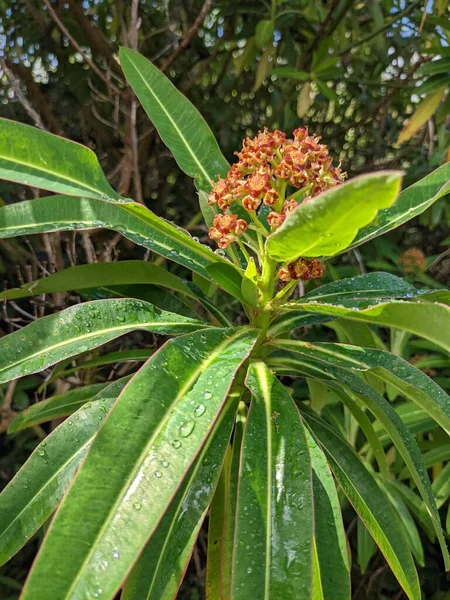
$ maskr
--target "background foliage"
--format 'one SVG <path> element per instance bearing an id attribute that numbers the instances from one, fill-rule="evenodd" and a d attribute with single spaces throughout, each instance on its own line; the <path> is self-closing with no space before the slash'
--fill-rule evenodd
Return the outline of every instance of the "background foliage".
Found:
<path id="1" fill-rule="evenodd" d="M 0 116 L 38 126 L 92 147 L 115 189 L 184 226 L 205 242 L 206 230 L 199 225 L 198 198 L 191 180 L 181 172 L 125 82 L 117 58 L 119 45 L 136 49 L 160 67 L 205 116 L 229 161 L 245 137 L 265 126 L 290 131 L 301 123 L 321 135 L 350 176 L 387 167 L 404 169 L 408 185 L 449 159 L 450 11 L 445 0 L 424 1 L 350 0 L 224 1 L 74 1 L 0 0 Z M 450 283 L 450 257 L 448 253 L 448 199 L 442 199 L 419 218 L 396 231 L 327 263 L 327 280 L 381 269 L 406 276 L 409 281 L 437 288 Z M 119 233 L 73 233 L 44 234 L 25 240 L 0 240 L 0 265 L 9 288 L 70 265 L 144 257 L 144 250 L 128 243 Z M 93 369 L 62 365 L 62 372 L 46 371 L 47 381 L 32 376 L 2 389 L 0 432 L 4 431 L 16 412 L 40 398 L 65 391 L 70 385 L 103 383 L 116 371 L 126 376 L 148 355 L 148 336 L 136 333 L 108 346 L 110 352 L 142 347 L 142 356 L 134 355 L 116 365 L 100 364 Z M 380 554 L 373 555 L 373 545 L 350 509 L 347 524 L 355 556 L 353 567 L 355 598 L 402 597 Z M 24 324 L 77 302 L 76 294 L 54 293 L 40 296 L 37 302 L 22 301 L 3 304 L 2 334 L 21 328 Z M 434 376 L 441 386 L 449 390 L 450 361 L 425 342 L 408 342 L 407 336 L 393 336 L 390 349 Z M 0 440 L 0 487 L 4 486 L 45 432 L 38 426 Z M 401 415 L 417 437 L 423 450 L 436 453 L 430 457 L 433 478 L 438 481 L 449 459 L 448 442 L 439 432 L 431 433 L 424 415 Z M 445 588 L 438 548 L 424 536 L 421 578 L 426 599 L 442 600 Z M 0 597 L 15 599 L 38 544 L 30 544 L 0 572 Z M 201 538 L 180 597 L 201 598 L 205 550 Z M 7 203 L 39 194 L 4 182 L 0 184 L 0 201 Z M 337 339 L 331 329 L 322 328 L 322 340 Z M 335 331 L 340 340 L 352 342 L 349 332 Z M 299 397 L 313 391 L 298 389 Z M 102 362 L 97 353 L 90 360 Z M 182 275 L 181 266 L 172 270 Z"/>

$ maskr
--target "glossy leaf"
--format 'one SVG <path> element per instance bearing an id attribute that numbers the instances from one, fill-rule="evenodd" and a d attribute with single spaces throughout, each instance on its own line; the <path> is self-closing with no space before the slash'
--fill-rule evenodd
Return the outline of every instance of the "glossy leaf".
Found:
<path id="1" fill-rule="evenodd" d="M 395 387 L 399 392 L 424 410 L 450 434 L 450 396 L 427 375 L 405 360 L 391 353 L 377 349 L 362 348 L 343 344 L 321 343 L 312 344 L 307 342 L 288 340 L 281 340 L 273 343 L 278 347 L 291 352 L 299 351 L 303 354 L 328 362 L 333 365 L 354 370 L 372 373 Z"/>
<path id="2" fill-rule="evenodd" d="M 386 171 L 356 177 L 348 182 L 322 193 L 311 200 L 300 204 L 277 230 L 269 236 L 266 243 L 267 251 L 272 258 L 283 262 L 293 260 L 299 257 L 333 256 L 347 247 L 354 239 L 359 229 L 370 223 L 375 217 L 378 210 L 389 207 L 394 201 L 400 189 L 401 171 Z"/>
<path id="3" fill-rule="evenodd" d="M 67 358 L 93 349 L 130 331 L 141 330 L 164 334 L 188 333 L 208 326 L 200 321 L 161 310 L 148 303 L 132 299 L 118 299 L 116 300 L 99 300 L 76 305 L 57 313 L 42 318 L 0 339 L 0 383 L 19 377 L 40 371 L 55 363 Z"/>
<path id="4" fill-rule="evenodd" d="M 417 216 L 423 212 L 439 199 L 450 192 L 450 163 L 446 163 L 428 175 L 404 190 L 400 193 L 395 203 L 390 207 L 379 212 L 376 218 L 372 223 L 360 230 L 349 249 L 356 247 L 397 227 Z"/>
<path id="5" fill-rule="evenodd" d="M 156 527 L 208 436 L 226 399 L 235 374 L 250 352 L 257 336 L 257 331 L 242 328 L 238 330 L 213 329 L 171 340 L 149 359 L 122 392 L 97 436 L 79 473 L 64 500 L 53 522 L 23 591 L 23 600 L 70 599 L 101 596 L 112 598 Z M 107 475 L 107 485 L 99 485 Z M 48 576 L 52 576 L 52 586 L 48 585 Z M 71 549 L 70 554 L 65 551 L 69 542 Z"/>
<path id="6" fill-rule="evenodd" d="M 106 394 L 103 398 L 89 403 L 77 411 L 75 415 L 58 426 L 35 450 L 17 474 L 0 495 L 0 565 L 5 562 L 18 551 L 52 514 L 72 481 L 81 462 L 115 398 Z"/>
<path id="7" fill-rule="evenodd" d="M 316 571 L 313 598 L 319 600 L 348 600 L 350 596 L 350 568 L 347 544 L 339 500 L 334 481 L 325 456 L 323 452 L 313 436 L 307 431 L 308 444 L 313 472 L 314 518 L 314 536 L 316 555 L 315 569 Z"/>
<path id="8" fill-rule="evenodd" d="M 87 402 L 93 399 L 95 395 L 110 384 L 107 383 L 99 383 L 72 389 L 64 393 L 54 396 L 33 404 L 18 414 L 11 423 L 8 429 L 8 433 L 13 433 L 31 426 L 69 415 L 76 411 Z"/>
<path id="9" fill-rule="evenodd" d="M 116 364 L 126 362 L 142 362 L 148 359 L 153 354 L 154 349 L 142 349 L 118 351 L 109 353 L 90 359 L 84 360 L 75 366 L 71 366 L 55 373 L 55 371 L 47 381 L 47 385 L 50 381 L 53 381 L 58 378 L 63 378 L 73 373 L 88 369 L 92 369 L 112 364 Z M 72 360 L 69 364 L 73 364 Z"/>
<path id="10" fill-rule="evenodd" d="M 237 600 L 253 597 L 262 599 L 277 598 L 302 600 L 310 598 L 312 585 L 313 533 L 313 506 L 310 458 L 303 424 L 295 404 L 282 385 L 270 372 L 262 362 L 251 364 L 247 378 L 247 385 L 252 393 L 252 400 L 246 424 L 242 446 L 232 575 L 231 598 Z"/>
<path id="11" fill-rule="evenodd" d="M 233 266 L 229 261 L 213 252 L 206 246 L 194 241 L 190 235 L 182 229 L 157 216 L 142 205 L 128 203 L 118 204 L 85 198 L 73 198 L 69 196 L 52 196 L 5 206 L 0 208 L 0 238 L 6 238 L 45 232 L 71 230 L 84 230 L 102 228 L 118 231 L 126 238 L 192 270 L 209 280 L 214 280 L 206 268 L 211 265 L 217 263 Z M 241 272 L 235 268 L 237 275 Z"/>
<path id="12" fill-rule="evenodd" d="M 247 410 L 244 403 L 241 403 L 238 413 L 233 433 L 233 444 L 227 456 L 217 489 L 214 495 L 209 514 L 208 531 L 207 566 L 205 586 L 206 600 L 229 600 L 231 596 L 231 580 L 236 521 L 235 519 L 237 499 L 241 446 L 243 436 Z"/>
<path id="13" fill-rule="evenodd" d="M 287 305 L 283 308 L 288 311 L 300 310 L 309 313 L 325 314 L 334 317 L 341 317 L 347 319 L 391 327 L 404 330 L 429 340 L 448 351 L 450 350 L 450 307 L 442 304 L 427 302 L 410 302 L 398 301 L 384 302 L 367 308 L 347 307 L 338 304 L 317 302 L 313 301 L 300 303 L 294 302 Z M 295 321 L 286 318 L 280 331 L 285 331 L 295 326 Z"/>
<path id="14" fill-rule="evenodd" d="M 128 284 L 156 284 L 192 297 L 196 296 L 181 279 L 159 266 L 145 261 L 133 260 L 112 262 L 86 264 L 68 268 L 35 281 L 26 283 L 22 287 L 10 289 L 0 293 L 0 299 L 7 300 L 39 295 L 45 293 L 49 293 L 88 289 L 97 287 L 101 283 L 102 287 L 113 286 Z"/>
<path id="15" fill-rule="evenodd" d="M 30 126 L 5 119 L 0 119 L 0 178 L 50 191 L 57 193 L 116 201 L 122 200 L 109 184 L 94 153 L 88 148 L 79 144 Z"/>
<path id="16" fill-rule="evenodd" d="M 450 568 L 450 558 L 443 534 L 439 515 L 429 479 L 420 451 L 414 438 L 389 402 L 379 394 L 361 378 L 347 370 L 307 358 L 302 356 L 300 360 L 302 364 L 301 368 L 309 377 L 315 374 L 320 379 L 324 379 L 330 387 L 341 387 L 348 392 L 352 393 L 359 397 L 372 413 L 382 424 L 408 467 L 412 477 L 420 492 L 434 525 L 442 551 L 446 568 Z"/>
<path id="17" fill-rule="evenodd" d="M 222 154 L 210 128 L 197 110 L 185 96 L 179 92 L 164 74 L 143 56 L 127 48 L 120 48 L 120 63 L 127 79 L 140 101 L 149 118 L 153 121 L 164 143 L 168 146 L 181 169 L 196 180 L 199 189 L 208 192 L 211 188 L 211 182 L 227 173 L 229 166 Z"/>
<path id="18" fill-rule="evenodd" d="M 315 416 L 309 413 L 304 415 L 311 430 L 323 448 L 328 458 L 329 464 L 336 478 L 355 510 L 370 532 L 383 554 L 402 587 L 410 600 L 420 600 L 421 596 L 420 587 L 414 563 L 405 534 L 398 521 L 397 516 L 385 495 L 349 445 L 345 442 L 326 424 Z"/>
<path id="19" fill-rule="evenodd" d="M 238 402 L 241 391 L 239 390 L 230 395 L 225 408 L 221 413 L 215 426 L 194 464 L 191 468 L 166 513 L 145 548 L 129 577 L 120 600 L 159 600 L 163 598 L 175 598 L 183 577 L 212 495 L 216 487 L 226 451 L 228 446 Z"/>

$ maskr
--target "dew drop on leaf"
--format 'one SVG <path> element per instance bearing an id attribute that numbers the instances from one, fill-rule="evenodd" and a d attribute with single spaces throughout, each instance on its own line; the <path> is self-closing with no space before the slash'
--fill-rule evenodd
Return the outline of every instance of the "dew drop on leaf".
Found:
<path id="1" fill-rule="evenodd" d="M 191 435 L 195 427 L 195 421 L 191 420 L 187 420 L 181 424 L 179 430 L 179 434 L 180 436 L 185 438 Z"/>
<path id="2" fill-rule="evenodd" d="M 205 391 L 203 395 L 204 399 L 206 400 L 210 400 L 213 396 L 213 394 L 211 392 L 207 391 Z"/>
<path id="3" fill-rule="evenodd" d="M 154 474 L 156 478 L 160 478 L 162 477 L 162 473 L 160 471 L 156 471 Z"/>
<path id="4" fill-rule="evenodd" d="M 142 506 L 141 503 L 142 502 L 136 501 L 134 503 L 133 501 L 133 506 L 136 510 L 140 510 Z"/>
<path id="5" fill-rule="evenodd" d="M 173 439 L 172 445 L 175 449 L 179 449 L 182 445 L 181 441 L 176 439 L 174 441 Z"/>
<path id="6" fill-rule="evenodd" d="M 200 404 L 195 408 L 194 412 L 194 416 L 197 418 L 201 417 L 205 412 L 206 410 L 206 408 L 204 404 Z"/>

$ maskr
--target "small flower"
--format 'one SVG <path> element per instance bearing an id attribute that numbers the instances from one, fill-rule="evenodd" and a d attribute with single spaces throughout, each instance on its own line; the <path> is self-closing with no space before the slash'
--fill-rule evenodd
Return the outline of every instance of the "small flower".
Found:
<path id="1" fill-rule="evenodd" d="M 272 210 L 267 217 L 267 221 L 270 227 L 273 228 L 278 228 L 284 221 L 286 217 L 286 215 L 282 213 L 278 213 L 273 211 Z"/>
<path id="2" fill-rule="evenodd" d="M 318 259 L 299 259 L 291 263 L 279 270 L 278 275 L 281 281 L 288 282 L 292 280 L 308 280 L 312 278 L 320 278 L 323 274 L 323 267 Z"/>
<path id="3" fill-rule="evenodd" d="M 272 206 L 276 203 L 279 198 L 279 194 L 272 188 L 265 193 L 263 200 L 264 202 L 267 206 Z"/>
<path id="4" fill-rule="evenodd" d="M 259 207 L 261 203 L 261 199 L 259 198 L 255 198 L 249 195 L 243 199 L 242 204 L 244 208 L 248 211 L 256 211 Z"/>
<path id="5" fill-rule="evenodd" d="M 236 214 L 224 213 L 226 214 L 219 214 L 215 215 L 212 226 L 209 231 L 209 237 L 217 242 L 220 248 L 226 248 L 231 243 L 235 241 L 239 235 L 243 234 L 247 230 L 247 225 L 246 221 L 242 219 L 238 219 Z"/>

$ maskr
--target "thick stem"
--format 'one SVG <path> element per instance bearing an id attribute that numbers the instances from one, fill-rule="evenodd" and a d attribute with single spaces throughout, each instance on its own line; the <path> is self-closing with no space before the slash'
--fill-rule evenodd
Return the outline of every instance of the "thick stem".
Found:
<path id="1" fill-rule="evenodd" d="M 271 314 L 273 309 L 271 305 L 271 301 L 273 297 L 276 281 L 276 261 L 266 254 L 263 256 L 263 266 L 260 285 L 260 290 L 261 294 L 258 308 L 255 312 L 250 324 L 261 330 L 257 343 L 252 354 L 253 359 L 262 357 L 261 348 L 266 338 L 271 318 Z"/>

